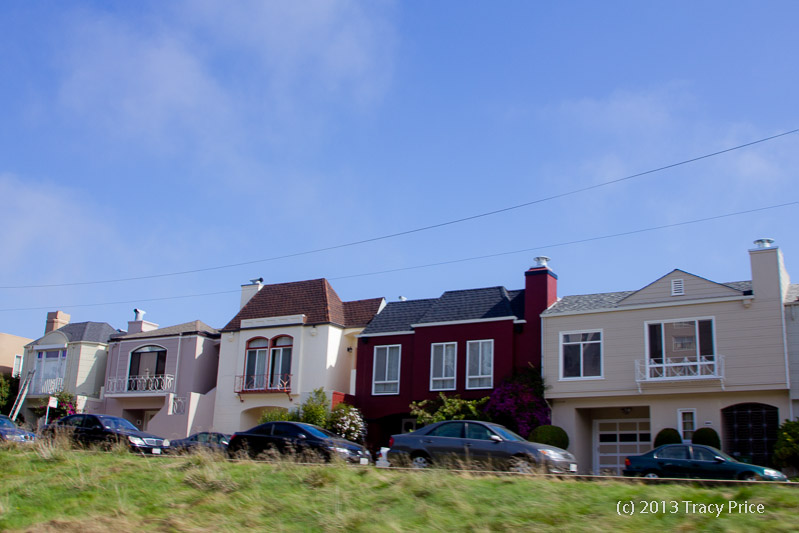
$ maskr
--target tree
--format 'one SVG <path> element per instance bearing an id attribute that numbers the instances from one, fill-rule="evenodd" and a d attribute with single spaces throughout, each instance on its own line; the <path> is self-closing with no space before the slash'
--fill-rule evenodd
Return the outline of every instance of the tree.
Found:
<path id="1" fill-rule="evenodd" d="M 346 439 L 356 442 L 363 442 L 366 436 L 366 427 L 361 412 L 356 408 L 350 405 L 343 403 L 339 403 L 332 411 L 330 415 L 329 425 L 329 429 L 338 435 Z"/>
<path id="2" fill-rule="evenodd" d="M 682 443 L 682 438 L 680 434 L 676 429 L 672 428 L 665 428 L 660 430 L 656 436 L 654 443 L 654 448 L 667 444 L 678 444 Z"/>
<path id="3" fill-rule="evenodd" d="M 721 443 L 719 435 L 713 428 L 707 427 L 703 427 L 696 430 L 693 435 L 691 440 L 693 444 L 698 444 L 710 446 L 719 449 L 721 448 Z"/>
<path id="4" fill-rule="evenodd" d="M 9 413 L 18 393 L 20 377 L 19 376 L 13 377 L 9 375 L 4 375 L 0 374 L 0 412 L 5 413 Z"/>
<path id="5" fill-rule="evenodd" d="M 479 420 L 487 420 L 488 418 L 481 408 L 489 401 L 489 397 L 485 397 L 477 400 L 467 400 L 461 399 L 459 395 L 448 397 L 443 393 L 439 393 L 439 397 L 434 400 L 425 400 L 410 403 L 410 411 L 412 415 L 416 417 L 418 425 L 425 425 L 446 420 L 462 420 L 466 419 Z"/>
<path id="6" fill-rule="evenodd" d="M 786 420 L 780 427 L 778 431 L 778 438 L 774 448 L 774 460 L 776 465 L 784 467 L 791 467 L 799 469 L 799 419 L 792 421 Z"/>
<path id="7" fill-rule="evenodd" d="M 500 384 L 492 393 L 485 410 L 493 421 L 502 424 L 524 436 L 529 435 L 537 426 L 550 424 L 550 409 L 544 398 L 545 385 L 539 370 L 531 365 L 526 369 L 515 373 Z"/>

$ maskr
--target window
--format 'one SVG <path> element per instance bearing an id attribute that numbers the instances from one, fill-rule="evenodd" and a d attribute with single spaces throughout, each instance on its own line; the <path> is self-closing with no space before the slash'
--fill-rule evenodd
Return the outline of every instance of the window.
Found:
<path id="1" fill-rule="evenodd" d="M 291 363 L 293 343 L 293 337 L 283 335 L 270 340 L 262 337 L 254 338 L 248 341 L 247 346 L 244 377 L 242 390 L 258 391 L 271 390 L 277 390 L 282 391 L 290 389 L 291 373 Z"/>
<path id="2" fill-rule="evenodd" d="M 35 362 L 35 371 L 34 378 L 30 392 L 34 394 L 54 394 L 63 389 L 63 379 L 65 375 L 67 351 L 66 349 L 57 350 L 37 351 L 37 358 Z"/>
<path id="3" fill-rule="evenodd" d="M 668 459 L 687 460 L 689 459 L 688 450 L 688 446 L 682 445 L 675 445 L 671 446 L 668 446 L 664 448 L 657 454 L 657 458 L 662 459 Z"/>
<path id="4" fill-rule="evenodd" d="M 463 422 L 450 422 L 438 426 L 429 432 L 426 436 L 437 437 L 441 437 L 462 438 L 464 426 L 467 425 Z"/>
<path id="5" fill-rule="evenodd" d="M 586 332 L 579 332 L 561 333 L 561 377 L 565 379 L 570 378 L 597 378 L 602 377 L 602 331 L 588 331 Z"/>
<path id="6" fill-rule="evenodd" d="M 709 449 L 702 447 L 696 446 L 692 446 L 693 456 L 693 460 L 698 461 L 714 461 L 717 455 Z"/>
<path id="7" fill-rule="evenodd" d="M 483 440 L 491 440 L 494 433 L 485 426 L 479 424 L 471 423 L 467 423 L 466 430 L 466 437 L 464 437 L 468 439 Z"/>
<path id="8" fill-rule="evenodd" d="M 164 379 L 166 363 L 166 351 L 163 347 L 157 346 L 146 346 L 137 349 L 131 353 L 130 359 L 128 379 L 128 391 L 163 390 L 167 387 Z"/>
<path id="9" fill-rule="evenodd" d="M 684 442 L 691 441 L 696 428 L 696 409 L 678 409 L 678 428 Z"/>
<path id="10" fill-rule="evenodd" d="M 401 355 L 400 345 L 388 345 L 384 346 L 376 346 L 374 350 L 373 373 L 373 394 L 378 395 L 399 394 L 400 361 Z"/>
<path id="11" fill-rule="evenodd" d="M 481 340 L 467 342 L 467 372 L 466 389 L 478 389 L 491 388 L 493 385 L 493 340 Z"/>
<path id="12" fill-rule="evenodd" d="M 431 345 L 431 374 L 430 391 L 443 390 L 454 390 L 456 387 L 456 377 L 457 345 L 453 341 L 452 343 L 436 343 Z"/>
<path id="13" fill-rule="evenodd" d="M 684 286 L 684 279 L 671 279 L 671 295 L 676 296 L 685 295 Z"/>
<path id="14" fill-rule="evenodd" d="M 266 373 L 268 354 L 269 341 L 265 338 L 256 338 L 250 340 L 247 345 L 246 359 L 245 366 L 244 390 L 261 390 L 265 389 L 266 381 Z"/>
<path id="15" fill-rule="evenodd" d="M 698 362 L 709 362 L 715 359 L 714 335 L 713 318 L 685 320 L 651 323 L 647 323 L 648 343 L 648 355 L 651 363 L 658 364 L 666 364 L 683 363 L 691 361 Z"/>
<path id="16" fill-rule="evenodd" d="M 14 358 L 12 377 L 18 377 L 22 371 L 22 367 L 23 355 L 15 355 Z"/>
<path id="17" fill-rule="evenodd" d="M 292 337 L 286 336 L 281 336 L 272 340 L 271 361 L 269 375 L 269 388 L 274 389 L 286 389 L 290 381 L 291 369 L 291 362 L 293 342 Z"/>

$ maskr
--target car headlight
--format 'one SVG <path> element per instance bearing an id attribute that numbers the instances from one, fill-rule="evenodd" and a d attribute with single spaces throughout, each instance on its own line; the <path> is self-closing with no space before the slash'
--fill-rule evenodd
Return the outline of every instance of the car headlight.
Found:
<path id="1" fill-rule="evenodd" d="M 128 436 L 129 442 L 135 446 L 145 446 L 145 444 L 144 440 L 138 437 L 132 436 Z"/>
<path id="2" fill-rule="evenodd" d="M 547 449 L 540 449 L 540 453 L 549 458 L 553 460 L 564 460 L 566 459 L 565 455 L 559 452 L 553 450 Z"/>
<path id="3" fill-rule="evenodd" d="M 350 450 L 346 448 L 335 446 L 329 446 L 328 449 L 336 452 L 343 455 L 348 455 L 350 454 Z"/>
<path id="4" fill-rule="evenodd" d="M 763 472 L 764 476 L 779 478 L 783 478 L 784 474 L 781 472 L 771 469 L 766 468 Z"/>
<path id="5" fill-rule="evenodd" d="M 162 445 L 164 447 L 169 447 L 170 445 L 170 441 L 168 439 L 164 439 Z"/>

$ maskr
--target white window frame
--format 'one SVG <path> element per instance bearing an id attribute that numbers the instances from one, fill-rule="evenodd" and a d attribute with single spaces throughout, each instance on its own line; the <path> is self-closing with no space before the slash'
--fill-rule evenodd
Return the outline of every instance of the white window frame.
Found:
<path id="1" fill-rule="evenodd" d="M 401 359 L 402 344 L 393 344 L 391 345 L 383 345 L 375 346 L 373 352 L 373 367 L 372 390 L 372 395 L 400 395 L 401 368 L 402 370 Z M 397 380 L 391 380 L 377 381 L 376 370 L 377 366 L 376 363 L 377 353 L 378 349 L 386 349 L 386 370 L 388 373 L 388 358 L 389 350 L 394 347 L 398 348 L 397 376 Z M 375 385 L 380 384 L 388 384 L 390 383 L 397 383 L 396 392 L 375 392 Z"/>
<path id="2" fill-rule="evenodd" d="M 651 320 L 644 322 L 645 342 L 645 358 L 648 363 L 650 360 L 651 348 L 650 325 L 661 324 L 675 324 L 675 329 L 688 329 L 687 324 L 693 322 L 693 327 L 695 342 L 694 352 L 698 359 L 701 348 L 701 341 L 699 329 L 699 321 L 711 321 L 712 343 L 714 361 L 718 361 L 718 348 L 716 326 L 716 316 L 704 316 L 699 317 L 673 319 Z M 663 357 L 666 357 L 666 349 L 665 328 L 661 327 L 661 337 L 660 342 L 663 349 Z"/>
<path id="3" fill-rule="evenodd" d="M 697 431 L 697 423 L 696 408 L 682 408 L 677 410 L 677 421 L 678 431 L 682 439 L 683 443 L 691 443 L 693 434 Z M 684 429 L 684 421 L 683 416 L 687 413 L 692 413 L 693 417 L 693 429 L 688 431 L 691 431 L 691 438 L 685 438 Z"/>
<path id="4" fill-rule="evenodd" d="M 603 329 L 582 329 L 584 330 L 562 331 L 559 334 L 559 381 L 571 381 L 594 380 L 604 379 L 604 343 L 605 337 Z M 581 348 L 581 376 L 564 377 L 564 338 L 566 335 L 581 334 L 589 334 L 592 333 L 600 333 L 599 345 L 600 351 L 599 357 L 600 359 L 600 373 L 596 376 L 583 376 L 582 353 Z M 584 341 L 587 343 L 594 343 L 598 341 Z M 567 344 L 577 344 L 571 342 Z M 584 343 L 581 341 L 581 345 Z"/>
<path id="5" fill-rule="evenodd" d="M 444 342 L 440 343 L 431 343 L 430 354 L 430 391 L 441 391 L 456 390 L 457 386 L 457 342 Z M 453 371 L 452 376 L 441 375 L 443 376 L 434 376 L 434 365 L 435 349 L 438 345 L 442 347 L 442 358 L 446 359 L 446 352 L 447 346 L 454 346 L 454 352 Z M 452 380 L 452 386 L 450 387 L 436 386 L 434 382 L 437 381 L 441 382 L 445 380 Z M 442 359 L 442 373 L 445 368 L 444 362 Z"/>
<path id="6" fill-rule="evenodd" d="M 480 340 L 475 340 L 467 341 L 466 354 L 466 379 L 465 388 L 468 390 L 493 389 L 493 380 L 495 360 L 494 353 L 494 339 L 482 339 Z M 477 343 L 479 347 L 479 356 L 482 363 L 483 352 L 482 343 L 489 343 L 491 347 L 491 375 L 485 375 L 481 374 L 473 375 L 469 373 L 471 354 L 470 345 Z M 470 386 L 470 379 L 484 379 L 489 378 L 491 383 L 487 386 Z M 478 370 L 482 365 L 478 364 Z"/>
<path id="7" fill-rule="evenodd" d="M 12 370 L 12 377 L 17 377 L 21 375 L 23 368 L 23 355 L 15 354 L 14 359 Z"/>

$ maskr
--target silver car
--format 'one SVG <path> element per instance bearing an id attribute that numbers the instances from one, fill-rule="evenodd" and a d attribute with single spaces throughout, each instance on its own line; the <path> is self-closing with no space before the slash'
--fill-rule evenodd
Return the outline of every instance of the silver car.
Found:
<path id="1" fill-rule="evenodd" d="M 482 421 L 458 420 L 434 423 L 411 433 L 392 435 L 387 458 L 392 466 L 411 466 L 422 469 L 433 465 L 498 469 L 524 473 L 539 472 L 564 474 L 577 472 L 577 464 L 574 456 L 566 450 L 552 446 L 530 442 L 501 425 Z"/>

